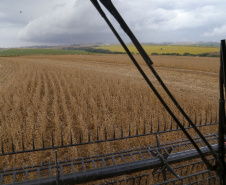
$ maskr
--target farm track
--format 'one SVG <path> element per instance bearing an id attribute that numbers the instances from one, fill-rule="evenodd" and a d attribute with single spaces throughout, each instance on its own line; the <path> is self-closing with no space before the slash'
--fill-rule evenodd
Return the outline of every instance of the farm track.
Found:
<path id="1" fill-rule="evenodd" d="M 87 139 L 88 128 L 91 133 L 91 139 L 95 139 L 96 128 L 98 127 L 103 131 L 105 127 L 110 130 L 109 134 L 112 134 L 112 125 L 114 124 L 116 129 L 122 126 L 128 133 L 128 123 L 133 124 L 161 120 L 163 120 L 162 115 L 167 115 L 142 78 L 130 61 L 123 55 L 66 55 L 62 56 L 35 56 L 13 57 L 0 57 L 0 134 L 2 137 L 6 152 L 11 150 L 11 136 L 13 136 L 15 148 L 21 148 L 21 138 L 23 134 L 27 148 L 32 147 L 32 135 L 34 136 L 36 147 L 42 147 L 42 135 L 47 144 L 51 145 L 51 139 L 52 133 L 54 133 L 55 145 L 60 145 L 62 132 L 65 144 L 70 142 L 70 131 L 74 141 L 78 140 L 80 130 L 84 139 Z M 156 57 L 156 64 L 154 65 L 166 84 L 181 104 L 190 115 L 196 113 L 204 115 L 211 112 L 215 113 L 218 107 L 218 59 L 212 58 L 166 57 Z M 119 142 L 111 144 L 106 143 L 98 147 L 92 146 L 85 150 L 78 149 L 71 149 L 63 152 L 69 154 L 73 150 L 74 156 L 82 156 L 90 152 L 96 152 L 104 150 L 110 150 L 118 148 L 123 148 L 124 144 Z M 4 159 L 0 166 L 10 161 L 10 166 L 18 161 L 18 157 Z M 50 153 L 34 156 L 38 161 L 45 158 Z M 139 143 L 148 143 L 151 141 L 144 138 Z M 133 140 L 128 146 L 136 144 L 136 140 Z M 142 63 L 145 71 L 149 70 Z M 154 79 L 153 82 L 159 88 L 158 84 Z M 104 135 L 100 131 L 100 137 Z M 193 61 L 188 64 L 189 59 Z M 146 129 L 150 129 L 149 124 Z M 156 124 L 153 129 L 157 128 Z"/>

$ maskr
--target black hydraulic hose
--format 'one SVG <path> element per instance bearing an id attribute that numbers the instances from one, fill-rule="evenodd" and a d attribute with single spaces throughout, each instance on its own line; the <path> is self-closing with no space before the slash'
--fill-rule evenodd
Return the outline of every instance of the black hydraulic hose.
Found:
<path id="1" fill-rule="evenodd" d="M 218 158 L 216 152 L 214 151 L 209 143 L 204 137 L 201 132 L 200 132 L 192 121 L 179 104 L 168 89 L 159 76 L 155 70 L 152 66 L 153 63 L 150 58 L 145 51 L 126 23 L 121 16 L 113 4 L 111 0 L 100 0 L 100 1 L 106 8 L 115 18 L 118 22 L 122 28 L 127 34 L 130 38 L 148 66 L 152 72 L 163 88 L 168 95 L 181 113 L 193 128 L 196 132 L 202 139 L 208 148 L 209 148 L 213 155 L 216 160 L 218 161 Z"/>
<path id="2" fill-rule="evenodd" d="M 149 65 L 153 64 L 153 62 L 152 61 L 143 48 L 140 43 L 135 36 L 121 16 L 117 10 L 114 6 L 112 2 L 107 0 L 100 0 L 100 1 L 106 8 L 115 18 L 118 22 L 124 31 L 131 39 L 137 49 L 145 61 Z"/>
<path id="3" fill-rule="evenodd" d="M 183 126 L 176 117 L 165 102 L 153 85 L 142 69 L 137 62 L 125 44 L 113 26 L 101 8 L 97 0 L 90 0 L 104 19 L 115 35 L 125 50 L 128 54 L 131 59 L 141 74 L 150 87 L 157 97 L 174 120 L 179 126 L 187 137 L 191 142 L 196 149 L 200 155 L 202 159 L 209 169 L 213 168 L 212 167 L 212 166 L 205 157 L 202 153 L 202 152 L 198 146 L 194 141 L 187 131 L 185 130 Z M 211 153 L 213 153 L 211 149 Z M 212 147 L 211 148 L 212 150 Z"/>

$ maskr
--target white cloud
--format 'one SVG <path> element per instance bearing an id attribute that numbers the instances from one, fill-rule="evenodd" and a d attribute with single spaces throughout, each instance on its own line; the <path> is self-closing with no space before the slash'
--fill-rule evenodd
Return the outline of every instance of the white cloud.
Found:
<path id="1" fill-rule="evenodd" d="M 206 25 L 211 24 L 218 19 L 222 15 L 221 12 L 218 14 L 216 9 L 212 6 L 206 6 L 199 8 L 190 10 L 182 9 L 166 9 L 160 8 L 153 10 L 144 12 L 140 15 L 136 17 L 132 20 L 133 19 L 129 19 L 136 29 L 141 29 L 146 28 L 146 29 L 163 31 L 164 30 L 169 31 L 174 30 L 178 30 L 189 29 L 198 28 Z"/>
<path id="2" fill-rule="evenodd" d="M 226 25 L 222 25 L 224 26 L 214 28 L 211 32 L 206 32 L 202 35 L 205 36 L 224 36 L 225 38 L 226 34 Z"/>
<path id="3" fill-rule="evenodd" d="M 4 17 L 4 13 L 0 12 L 0 18 L 3 18 Z"/>

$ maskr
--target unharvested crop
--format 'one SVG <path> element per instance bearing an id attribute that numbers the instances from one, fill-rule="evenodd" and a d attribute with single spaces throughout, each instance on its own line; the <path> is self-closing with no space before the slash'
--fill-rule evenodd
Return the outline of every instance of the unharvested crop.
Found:
<path id="1" fill-rule="evenodd" d="M 86 137 L 89 128 L 91 134 L 95 132 L 97 127 L 103 130 L 106 127 L 111 132 L 113 124 L 117 128 L 123 127 L 128 130 L 129 122 L 133 125 L 153 122 L 156 128 L 158 119 L 160 122 L 164 119 L 170 119 L 168 115 L 133 65 L 125 55 L 64 55 L 62 56 L 44 56 L 4 57 L 0 57 L 0 134 L 6 151 L 9 151 L 11 146 L 11 136 L 13 136 L 15 148 L 21 148 L 21 138 L 23 134 L 26 143 L 26 147 L 32 147 L 31 139 L 33 134 L 37 147 L 42 145 L 41 140 L 42 134 L 47 143 L 50 139 L 53 131 L 55 135 L 55 144 L 60 144 L 60 133 L 63 132 L 65 143 L 69 141 L 71 131 L 74 139 L 78 138 L 80 132 Z M 218 105 L 218 69 L 219 63 L 217 58 L 173 57 L 153 57 L 154 65 L 166 84 L 173 93 L 186 112 L 194 119 L 195 114 L 204 115 L 216 114 Z M 91 147 L 84 150 L 80 149 L 73 149 L 73 154 L 75 157 L 85 155 L 89 152 L 101 152 L 105 149 L 111 150 L 122 147 L 122 143 L 119 142 L 115 144 L 107 143 L 99 147 Z M 13 158 L 6 158 L 1 162 L 1 167 L 7 163 L 12 166 L 20 161 L 17 156 Z M 32 157 L 33 161 L 38 161 L 47 157 L 51 154 L 41 155 Z M 151 74 L 150 76 L 154 84 L 160 89 L 158 84 Z M 134 139 L 130 145 L 138 145 L 143 143 L 136 143 Z M 70 149 L 63 152 L 72 156 Z M 167 100 L 174 111 L 176 108 Z M 141 61 L 145 71 L 149 71 Z M 203 130 L 207 133 L 214 130 Z M 163 91 L 159 90 L 161 94 L 165 97 Z M 151 141 L 143 139 L 144 143 Z M 141 60 L 138 55 L 138 60 Z"/>

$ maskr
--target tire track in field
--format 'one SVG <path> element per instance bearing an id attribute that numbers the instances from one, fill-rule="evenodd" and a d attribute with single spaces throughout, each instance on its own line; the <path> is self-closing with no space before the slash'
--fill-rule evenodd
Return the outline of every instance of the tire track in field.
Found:
<path id="1" fill-rule="evenodd" d="M 41 94 L 44 88 L 43 85 L 44 81 L 43 83 L 44 74 L 42 68 L 41 68 L 37 66 L 33 66 L 35 67 L 35 71 L 36 75 L 35 74 L 36 81 L 34 81 L 34 90 L 32 95 L 31 96 L 30 100 L 30 105 L 29 105 L 31 110 L 30 111 L 32 112 L 31 116 L 32 126 L 34 130 L 39 129 L 40 129 L 43 121 L 46 121 L 42 119 L 40 119 L 40 114 L 42 114 L 41 107 L 43 105 L 43 101 L 41 101 Z"/>
<path id="2" fill-rule="evenodd" d="M 64 132 L 65 132 L 66 140 L 69 141 L 70 139 L 69 134 L 72 130 L 73 118 L 75 115 L 75 110 L 73 109 L 72 102 L 73 102 L 72 97 L 72 92 L 69 86 L 70 82 L 66 79 L 67 74 L 63 72 L 62 72 L 60 77 L 61 85 L 61 89 L 60 87 L 61 93 L 64 96 L 61 96 L 61 100 L 63 107 L 64 111 L 65 109 L 66 123 L 67 125 L 63 126 L 65 127 Z"/>
<path id="3" fill-rule="evenodd" d="M 26 93 L 25 91 L 26 96 L 23 96 L 23 100 L 25 105 L 22 105 L 24 108 L 23 112 L 24 110 L 23 116 L 24 114 L 24 118 L 23 122 L 25 123 L 25 127 L 26 129 L 28 125 L 34 129 L 33 116 L 34 118 L 34 112 L 37 108 L 35 107 L 38 106 L 39 102 L 40 101 L 37 101 L 38 92 L 40 87 L 40 78 L 37 70 L 34 71 L 30 69 L 29 72 L 30 72 L 28 76 L 27 77 L 28 81 L 27 81 L 25 89 L 27 89 Z M 35 66 L 33 65 L 30 66 L 33 68 L 35 68 Z M 34 103 L 34 102 L 36 102 L 35 106 Z M 22 101 L 21 103 L 23 103 Z M 32 71 L 34 72 L 31 72 Z"/>
<path id="4" fill-rule="evenodd" d="M 71 127 L 72 120 L 72 116 L 71 103 L 69 98 L 70 94 L 67 84 L 68 83 L 66 79 L 65 81 L 65 76 L 66 74 L 62 72 L 61 72 L 57 75 L 58 74 L 54 74 L 55 84 L 58 90 L 57 96 L 58 104 L 58 116 L 60 129 L 65 137 L 64 136 L 64 140 L 68 142 L 70 139 L 69 135 Z M 55 69 L 61 71 L 59 70 L 61 69 L 57 68 Z"/>
<path id="5" fill-rule="evenodd" d="M 45 127 L 43 129 L 47 136 L 48 135 L 52 134 L 51 130 L 55 132 L 56 143 L 60 144 L 60 133 L 62 128 L 62 131 L 64 127 L 67 127 L 67 122 L 70 122 L 69 116 L 67 115 L 67 111 L 68 111 L 65 107 L 65 101 L 64 94 L 65 90 L 63 86 L 62 85 L 61 78 L 62 76 L 58 73 L 56 73 L 57 68 L 54 67 L 53 69 L 48 69 L 48 73 L 46 70 L 47 76 L 46 80 L 47 82 L 47 92 L 48 90 L 47 99 L 48 99 L 47 104 L 47 108 L 46 113 L 47 121 Z"/>
<path id="6" fill-rule="evenodd" d="M 81 93 L 82 89 L 80 88 L 84 88 L 84 84 L 83 86 L 78 86 L 83 78 L 81 76 L 80 71 L 75 70 L 71 70 L 69 71 L 64 69 L 64 73 L 62 75 L 62 82 L 64 87 L 65 99 L 66 106 L 70 116 L 70 121 L 66 130 L 68 130 L 67 134 L 68 133 L 72 132 L 73 141 L 77 142 L 79 137 L 79 133 L 82 132 L 84 125 L 81 125 L 79 121 L 79 117 L 81 117 L 82 113 L 85 110 L 81 110 L 82 105 L 78 103 L 82 101 L 81 99 L 82 95 Z M 70 80 L 70 81 L 68 80 L 69 78 Z"/>
<path id="7" fill-rule="evenodd" d="M 73 120 L 72 118 L 74 113 L 71 108 L 72 106 L 70 99 L 71 93 L 69 88 L 67 84 L 72 82 L 68 82 L 68 79 L 65 79 L 65 76 L 68 72 L 67 73 L 61 72 L 62 69 L 56 66 L 55 71 L 58 71 L 58 73 L 54 73 L 53 72 L 52 77 L 54 84 L 56 95 L 55 94 L 56 104 L 56 113 L 55 115 L 57 119 L 56 123 L 58 128 L 56 131 L 60 139 L 60 134 L 61 130 L 63 135 L 64 135 L 64 142 L 69 142 L 70 138 L 71 124 Z M 57 143 L 61 142 L 59 138 Z"/>
<path id="8" fill-rule="evenodd" d="M 55 138 L 57 138 L 56 135 L 58 131 L 58 127 L 57 122 L 58 122 L 57 113 L 58 106 L 57 105 L 57 98 L 56 93 L 57 95 L 57 90 L 55 86 L 54 80 L 53 78 L 52 69 L 48 68 L 46 68 L 45 72 L 44 70 L 45 76 L 45 82 L 46 92 L 45 101 L 43 105 L 44 109 L 43 110 L 43 118 L 47 120 L 46 121 L 42 129 L 45 134 L 45 136 L 49 141 L 51 134 L 52 136 L 52 132 L 55 132 Z"/>

